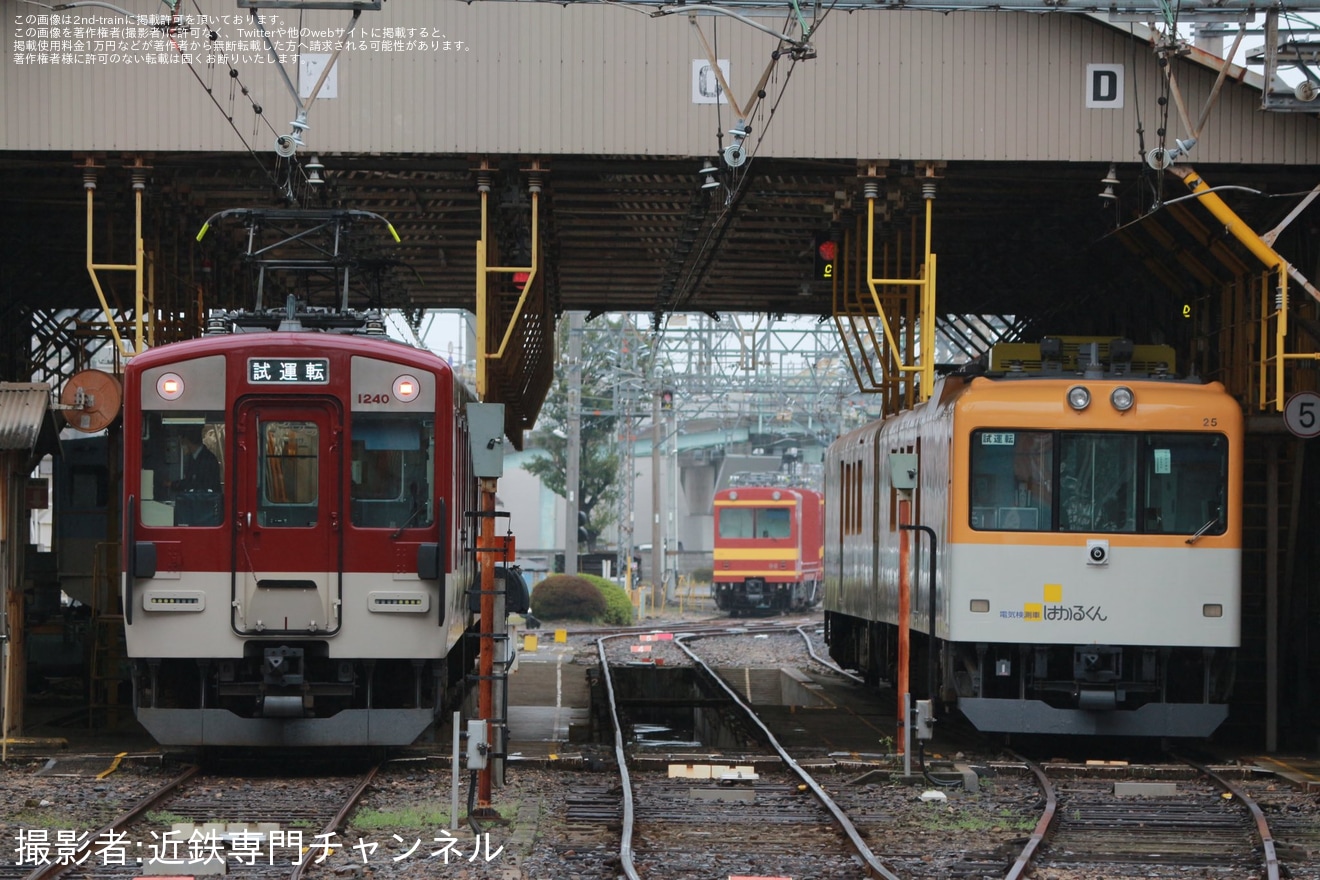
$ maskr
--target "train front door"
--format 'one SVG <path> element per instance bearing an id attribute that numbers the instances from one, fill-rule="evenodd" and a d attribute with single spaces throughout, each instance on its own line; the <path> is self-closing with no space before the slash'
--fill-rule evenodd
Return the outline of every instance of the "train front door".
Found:
<path id="1" fill-rule="evenodd" d="M 237 441 L 236 535 L 234 557 L 234 627 L 237 632 L 272 634 L 330 634 L 338 630 L 340 589 L 339 540 L 342 526 L 341 499 L 342 448 L 338 407 L 333 401 L 290 402 L 286 399 L 241 400 L 236 411 Z"/>

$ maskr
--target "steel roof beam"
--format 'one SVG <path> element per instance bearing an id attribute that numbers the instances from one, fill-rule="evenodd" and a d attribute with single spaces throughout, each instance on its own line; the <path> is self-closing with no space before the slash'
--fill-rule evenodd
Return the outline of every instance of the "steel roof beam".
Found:
<path id="1" fill-rule="evenodd" d="M 1094 2 L 1090 0 L 1013 0 L 1009 2 L 988 2 L 984 0 L 838 0 L 827 5 L 834 10 L 917 10 L 943 12 L 968 11 L 1108 14 L 1127 16 L 1148 16 L 1162 20 L 1170 14 L 1170 5 L 1160 0 L 1126 0 L 1114 3 Z M 1231 15 L 1256 14 L 1272 10 L 1294 13 L 1320 10 L 1320 0 L 1296 0 L 1288 3 L 1251 0 L 1184 0 L 1176 6 L 1179 21 L 1189 21 L 1199 16 L 1218 18 Z M 773 10 L 778 12 L 799 6 L 786 0 L 708 0 L 696 5 L 674 3 L 670 0 L 628 0 L 627 6 L 638 8 L 653 8 L 658 15 L 699 13 L 703 11 Z M 598 2 L 602 0 L 552 0 L 559 6 Z M 546 2 L 546 0 L 515 0 L 515 2 Z"/>

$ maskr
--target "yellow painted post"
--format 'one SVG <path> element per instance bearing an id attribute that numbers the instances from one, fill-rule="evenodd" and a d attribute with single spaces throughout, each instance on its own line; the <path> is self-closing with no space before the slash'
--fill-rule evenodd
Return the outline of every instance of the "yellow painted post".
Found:
<path id="1" fill-rule="evenodd" d="M 536 652 L 538 649 L 538 637 L 534 634 L 529 633 L 524 635 L 523 650 L 529 652 Z"/>
<path id="2" fill-rule="evenodd" d="M 555 629 L 554 640 L 557 643 L 566 643 L 567 637 L 566 629 Z"/>

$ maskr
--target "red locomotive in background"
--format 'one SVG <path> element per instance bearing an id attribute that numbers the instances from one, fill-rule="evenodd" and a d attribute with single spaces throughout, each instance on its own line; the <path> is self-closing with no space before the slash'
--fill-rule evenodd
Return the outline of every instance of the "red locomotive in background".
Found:
<path id="1" fill-rule="evenodd" d="M 736 475 L 729 488 L 718 491 L 714 497 L 715 527 L 713 546 L 713 587 L 717 608 L 734 616 L 800 611 L 814 607 L 820 601 L 823 558 L 822 495 L 813 489 L 753 483 L 750 476 Z"/>

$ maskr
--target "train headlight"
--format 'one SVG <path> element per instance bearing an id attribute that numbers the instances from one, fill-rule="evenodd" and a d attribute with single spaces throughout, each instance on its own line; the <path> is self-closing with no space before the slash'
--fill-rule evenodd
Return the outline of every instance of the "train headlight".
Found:
<path id="1" fill-rule="evenodd" d="M 1091 396 L 1089 390 L 1083 386 L 1074 386 L 1067 391 L 1067 400 L 1070 407 L 1079 412 L 1087 408 L 1091 400 Z"/>
<path id="2" fill-rule="evenodd" d="M 1114 408 L 1121 412 L 1125 412 L 1133 407 L 1135 400 L 1133 390 L 1125 386 L 1118 386 L 1111 392 L 1110 399 Z"/>
<path id="3" fill-rule="evenodd" d="M 178 374 L 171 372 L 160 375 L 155 387 L 160 398 L 171 401 L 179 399 L 184 391 L 184 381 Z"/>
<path id="4" fill-rule="evenodd" d="M 408 402 L 416 399 L 420 391 L 420 385 L 418 381 L 414 376 L 408 375 L 401 375 L 395 379 L 392 388 L 394 396 L 398 401 Z"/>

